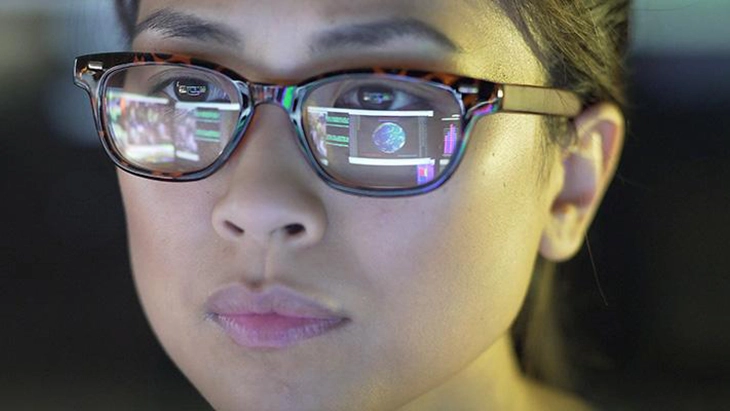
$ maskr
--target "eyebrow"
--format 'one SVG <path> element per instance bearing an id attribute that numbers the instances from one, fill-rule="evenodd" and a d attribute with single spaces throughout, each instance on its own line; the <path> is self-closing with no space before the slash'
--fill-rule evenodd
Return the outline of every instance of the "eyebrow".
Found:
<path id="1" fill-rule="evenodd" d="M 223 24 L 212 22 L 193 15 L 165 8 L 157 11 L 151 14 L 136 26 L 132 35 L 132 41 L 143 32 L 152 30 L 160 32 L 165 38 L 178 38 L 195 39 L 204 42 L 216 42 L 238 47 L 243 42 L 238 34 L 231 28 Z"/>
<path id="2" fill-rule="evenodd" d="M 440 47 L 447 51 L 454 52 L 462 50 L 455 43 L 442 32 L 425 22 L 411 18 L 395 18 L 340 27 L 329 30 L 317 35 L 309 48 L 311 52 L 319 54 L 345 48 L 360 47 L 374 47 L 381 46 L 397 38 L 410 37 L 423 39 Z M 180 38 L 193 39 L 203 42 L 216 42 L 239 48 L 243 47 L 243 40 L 234 29 L 224 24 L 203 19 L 194 15 L 166 8 L 153 13 L 137 24 L 131 37 L 132 41 L 143 32 L 152 30 L 160 32 L 165 38 Z"/>
<path id="3" fill-rule="evenodd" d="M 317 36 L 316 40 L 310 47 L 311 52 L 328 52 L 334 49 L 348 48 L 357 46 L 374 47 L 381 46 L 397 38 L 412 37 L 426 40 L 448 51 L 455 52 L 461 49 L 442 32 L 425 22 L 411 18 L 395 18 L 379 21 L 345 26 L 327 31 Z"/>

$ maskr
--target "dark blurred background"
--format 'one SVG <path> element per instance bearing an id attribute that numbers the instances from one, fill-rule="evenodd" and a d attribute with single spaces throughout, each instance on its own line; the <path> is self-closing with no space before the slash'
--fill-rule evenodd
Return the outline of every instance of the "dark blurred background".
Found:
<path id="1" fill-rule="evenodd" d="M 0 410 L 206 410 L 205 404 L 165 356 L 148 328 L 135 295 L 128 266 L 123 214 L 114 170 L 98 144 L 86 95 L 71 83 L 72 58 L 83 53 L 121 49 L 121 43 L 110 0 L 0 0 L 0 170 L 2 174 L 0 212 Z M 570 266 L 578 274 L 571 296 L 588 300 L 584 314 L 576 317 L 570 338 L 600 351 L 585 356 L 595 362 L 582 366 L 581 392 L 618 410 L 730 410 L 730 240 L 730 14 L 730 0 L 646 0 L 635 2 L 633 46 L 629 61 L 631 98 L 629 132 L 622 163 L 589 237 L 597 275 L 609 305 L 601 300 L 587 246 Z"/>

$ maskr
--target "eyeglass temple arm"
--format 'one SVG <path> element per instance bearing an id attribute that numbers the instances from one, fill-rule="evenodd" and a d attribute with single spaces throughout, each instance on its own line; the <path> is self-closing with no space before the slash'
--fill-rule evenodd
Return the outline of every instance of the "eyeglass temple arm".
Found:
<path id="1" fill-rule="evenodd" d="M 503 84 L 499 87 L 502 91 L 502 110 L 508 112 L 562 116 L 572 118 L 580 114 L 582 110 L 582 104 L 580 98 L 574 93 L 569 91 L 549 88 L 518 85 Z"/>
<path id="2" fill-rule="evenodd" d="M 471 118 L 501 112 L 559 116 L 573 118 L 579 115 L 583 109 L 580 97 L 571 91 L 535 86 L 504 84 L 495 84 L 491 96 L 488 100 L 473 107 L 469 111 L 467 117 Z"/>

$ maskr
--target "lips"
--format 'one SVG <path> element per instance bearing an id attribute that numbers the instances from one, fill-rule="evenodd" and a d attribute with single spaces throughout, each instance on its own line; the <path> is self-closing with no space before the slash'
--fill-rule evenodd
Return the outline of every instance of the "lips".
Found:
<path id="1" fill-rule="evenodd" d="M 305 296 L 287 288 L 273 287 L 261 292 L 254 292 L 242 285 L 234 285 L 219 291 L 210 296 L 206 304 L 206 309 L 209 316 L 236 344 L 248 348 L 282 348 L 292 346 L 306 340 L 324 335 L 346 324 L 350 320 L 327 305 Z"/>

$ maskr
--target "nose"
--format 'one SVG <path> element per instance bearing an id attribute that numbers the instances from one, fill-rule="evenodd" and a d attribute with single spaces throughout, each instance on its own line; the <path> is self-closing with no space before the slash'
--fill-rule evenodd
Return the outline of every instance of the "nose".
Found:
<path id="1" fill-rule="evenodd" d="M 218 235 L 226 240 L 241 243 L 252 241 L 263 247 L 268 247 L 272 245 L 303 248 L 316 244 L 324 236 L 327 224 L 327 216 L 321 196 L 317 194 L 317 177 L 307 164 L 297 144 L 292 125 L 284 110 L 270 103 L 258 106 L 239 147 L 224 168 L 222 177 L 228 183 L 226 192 L 217 202 L 212 213 L 213 225 Z"/>

